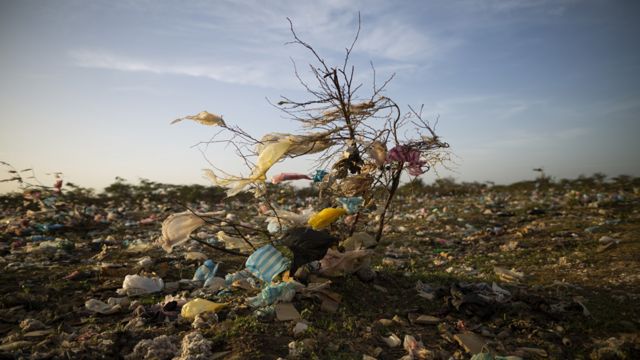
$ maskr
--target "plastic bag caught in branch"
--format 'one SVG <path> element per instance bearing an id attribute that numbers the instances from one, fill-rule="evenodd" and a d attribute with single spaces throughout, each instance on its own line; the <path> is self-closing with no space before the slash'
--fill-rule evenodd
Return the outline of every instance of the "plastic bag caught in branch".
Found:
<path id="1" fill-rule="evenodd" d="M 305 174 L 293 173 L 281 173 L 272 177 L 272 178 L 271 182 L 274 184 L 278 184 L 285 181 L 296 180 L 312 180 L 310 179 L 312 178 Z"/>
<path id="2" fill-rule="evenodd" d="M 195 115 L 192 115 L 177 119 L 172 121 L 171 124 L 174 124 L 181 121 L 186 120 L 192 120 L 204 125 L 211 126 L 227 126 L 221 116 L 209 113 L 207 111 L 203 111 Z"/>
<path id="3" fill-rule="evenodd" d="M 285 155 L 292 145 L 291 141 L 285 138 L 277 142 L 273 142 L 262 148 L 259 154 L 256 165 L 249 178 L 232 177 L 226 178 L 218 178 L 212 170 L 205 170 L 205 174 L 215 185 L 227 187 L 227 196 L 233 196 L 244 190 L 248 185 L 252 184 L 257 187 L 253 190 L 257 197 L 263 194 L 266 189 L 265 185 L 266 175 L 267 171 L 278 161 Z"/>
<path id="4" fill-rule="evenodd" d="M 337 220 L 340 216 L 344 215 L 347 211 L 342 208 L 326 208 L 315 214 L 309 218 L 308 223 L 312 228 L 313 230 L 317 230 L 322 229 L 328 226 Z"/>
<path id="5" fill-rule="evenodd" d="M 200 217 L 207 214 L 199 214 L 200 216 L 188 211 L 186 212 L 172 214 L 163 221 L 162 226 L 162 237 L 157 241 L 166 252 L 171 252 L 172 248 L 189 240 L 189 235 L 197 228 L 205 224 L 205 221 Z"/>
<path id="6" fill-rule="evenodd" d="M 291 156 L 297 156 L 317 153 L 323 151 L 335 144 L 329 137 L 329 134 L 325 133 L 312 133 L 305 135 L 295 135 L 283 133 L 270 133 L 263 136 L 259 143 L 256 146 L 256 152 L 261 153 L 263 149 L 273 143 L 281 142 L 284 140 L 290 141 L 291 145 L 287 151 L 286 155 Z"/>
<path id="7" fill-rule="evenodd" d="M 408 171 L 411 176 L 417 176 L 421 175 L 427 171 L 427 169 L 422 169 L 427 165 L 427 161 L 419 159 L 421 156 L 420 151 L 409 146 L 405 145 L 398 145 L 390 150 L 387 157 L 387 162 L 403 162 L 408 164 Z"/>

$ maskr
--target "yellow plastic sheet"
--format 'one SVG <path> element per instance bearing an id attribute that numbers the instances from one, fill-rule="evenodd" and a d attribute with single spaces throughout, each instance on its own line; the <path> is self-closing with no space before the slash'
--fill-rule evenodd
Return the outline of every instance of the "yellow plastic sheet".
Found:
<path id="1" fill-rule="evenodd" d="M 270 133 L 263 136 L 256 148 L 257 153 L 261 153 L 264 148 L 270 144 L 285 141 L 292 143 L 286 154 L 290 156 L 297 156 L 317 153 L 325 150 L 335 143 L 329 138 L 327 133 L 309 133 L 305 135 L 295 135 L 284 133 Z"/>
<path id="2" fill-rule="evenodd" d="M 193 319 L 199 314 L 207 312 L 217 312 L 228 305 L 224 303 L 217 303 L 209 301 L 204 299 L 197 298 L 188 302 L 182 307 L 181 312 L 181 317 L 188 319 Z"/>
<path id="3" fill-rule="evenodd" d="M 322 229 L 328 226 L 332 223 L 336 221 L 338 218 L 346 213 L 346 210 L 342 208 L 326 208 L 315 214 L 309 218 L 308 223 L 314 230 Z"/>

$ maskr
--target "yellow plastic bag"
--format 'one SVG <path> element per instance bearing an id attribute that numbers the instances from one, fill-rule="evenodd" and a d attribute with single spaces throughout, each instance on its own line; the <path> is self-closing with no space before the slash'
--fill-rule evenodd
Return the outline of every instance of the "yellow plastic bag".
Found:
<path id="1" fill-rule="evenodd" d="M 342 208 L 326 208 L 315 214 L 309 218 L 308 223 L 312 228 L 313 230 L 317 230 L 322 229 L 328 226 L 332 223 L 335 222 L 338 218 L 346 213 L 346 210 Z"/>
<path id="2" fill-rule="evenodd" d="M 204 299 L 197 298 L 188 302 L 182 307 L 181 312 L 181 317 L 188 319 L 193 319 L 199 314 L 206 312 L 217 312 L 228 305 L 224 303 L 217 303 L 209 301 Z"/>
<path id="3" fill-rule="evenodd" d="M 212 181 L 214 185 L 228 187 L 227 196 L 230 197 L 235 195 L 244 190 L 248 185 L 253 184 L 257 187 L 253 190 L 257 197 L 263 194 L 266 189 L 265 183 L 267 171 L 286 154 L 291 145 L 291 141 L 286 138 L 269 144 L 262 148 L 259 154 L 256 165 L 251 174 L 248 178 L 235 177 L 231 176 L 227 178 L 218 178 L 213 171 L 209 169 L 205 170 L 205 175 Z"/>

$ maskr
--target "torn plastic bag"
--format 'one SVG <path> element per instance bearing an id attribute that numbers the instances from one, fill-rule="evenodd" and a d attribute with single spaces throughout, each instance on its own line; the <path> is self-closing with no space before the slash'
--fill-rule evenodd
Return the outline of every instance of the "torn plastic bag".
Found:
<path id="1" fill-rule="evenodd" d="M 361 205 L 363 204 L 364 200 L 362 197 L 339 197 L 337 200 L 343 207 L 347 212 L 349 214 L 353 214 L 358 212 Z"/>
<path id="2" fill-rule="evenodd" d="M 365 232 L 357 232 L 340 243 L 341 245 L 346 251 L 350 251 L 370 248 L 376 246 L 376 240 L 372 236 Z"/>
<path id="3" fill-rule="evenodd" d="M 284 133 L 270 133 L 263 136 L 260 141 L 256 146 L 256 152 L 261 153 L 263 149 L 273 143 L 277 143 L 283 141 L 287 141 L 291 143 L 291 147 L 287 151 L 286 155 L 291 156 L 297 156 L 317 153 L 325 150 L 335 144 L 330 138 L 328 133 L 310 133 L 303 135 L 295 135 Z"/>
<path id="4" fill-rule="evenodd" d="M 108 304 L 96 299 L 90 299 L 85 302 L 85 308 L 90 311 L 99 313 L 105 315 L 110 315 L 118 312 L 122 309 L 120 305 L 112 305 Z"/>
<path id="5" fill-rule="evenodd" d="M 331 277 L 336 277 L 357 272 L 360 269 L 369 265 L 370 261 L 370 257 L 373 252 L 372 250 L 361 250 L 347 251 L 343 253 L 331 248 L 327 252 L 326 256 L 320 261 L 320 267 L 319 274 Z"/>
<path id="6" fill-rule="evenodd" d="M 322 229 L 328 226 L 334 222 L 340 217 L 346 213 L 346 210 L 341 208 L 326 208 L 313 215 L 309 218 L 308 223 L 314 230 Z"/>
<path id="7" fill-rule="evenodd" d="M 274 277 L 287 270 L 288 270 L 291 264 L 290 260 L 283 256 L 276 248 L 271 245 L 267 245 L 258 249 L 252 254 L 250 255 L 245 264 L 246 267 L 249 272 L 258 278 L 267 283 L 271 282 Z"/>
<path id="8" fill-rule="evenodd" d="M 305 287 L 294 281 L 290 281 L 288 282 L 280 282 L 276 284 L 268 284 L 258 295 L 246 299 L 246 303 L 250 306 L 256 308 L 274 304 L 280 302 L 290 302 L 295 295 L 297 289 Z"/>
<path id="9" fill-rule="evenodd" d="M 126 275 L 121 289 L 117 292 L 122 295 L 123 294 L 130 296 L 134 296 L 157 292 L 161 291 L 164 287 L 164 283 L 162 279 L 157 277 L 150 278 L 138 275 Z"/>
<path id="10" fill-rule="evenodd" d="M 420 159 L 421 155 L 420 151 L 407 145 L 398 145 L 390 150 L 387 156 L 387 162 L 402 162 L 408 164 L 409 174 L 413 176 L 417 176 L 421 175 L 428 170 L 427 161 Z M 425 165 L 427 168 L 424 169 Z"/>
<path id="11" fill-rule="evenodd" d="M 186 212 L 172 214 L 163 221 L 162 226 L 162 237 L 157 240 L 159 244 L 165 251 L 170 253 L 174 247 L 183 243 L 189 240 L 189 235 L 197 228 L 205 224 L 205 221 L 200 217 L 208 214 L 199 214 L 200 216 L 188 211 Z"/>
<path id="12" fill-rule="evenodd" d="M 223 303 L 217 303 L 209 301 L 204 299 L 197 298 L 188 302 L 182 307 L 181 312 L 181 317 L 189 319 L 194 319 L 198 315 L 205 312 L 217 312 L 227 306 Z"/>
<path id="13" fill-rule="evenodd" d="M 235 177 L 231 176 L 227 178 L 218 178 L 213 171 L 208 169 L 205 170 L 205 175 L 212 181 L 214 185 L 221 186 L 228 188 L 227 195 L 229 197 L 233 196 L 244 190 L 248 186 L 252 184 L 256 186 L 253 191 L 257 197 L 263 194 L 266 190 L 265 182 L 266 178 L 266 174 L 269 169 L 284 156 L 292 145 L 291 141 L 285 138 L 280 141 L 271 143 L 263 147 L 259 153 L 256 165 L 251 174 L 248 178 Z"/>
<path id="14" fill-rule="evenodd" d="M 227 274 L 225 277 L 225 286 L 231 286 L 234 282 L 239 281 L 245 281 L 255 288 L 259 288 L 258 281 L 246 268 L 242 270 L 234 273 Z"/>
<path id="15" fill-rule="evenodd" d="M 209 287 L 211 284 L 216 274 L 219 265 L 214 263 L 212 260 L 208 259 L 199 267 L 195 270 L 194 276 L 192 280 L 197 281 L 203 281 L 203 287 Z"/>
<path id="16" fill-rule="evenodd" d="M 298 268 L 311 262 L 322 259 L 326 255 L 328 248 L 337 243 L 338 239 L 331 236 L 327 231 L 317 231 L 306 228 L 297 227 L 288 231 L 279 243 L 290 249 L 293 254 L 293 263 L 291 267 L 290 273 L 295 274 Z"/>
<path id="17" fill-rule="evenodd" d="M 268 230 L 272 233 L 276 233 L 280 231 L 285 231 L 289 228 L 294 227 L 306 226 L 309 218 L 312 212 L 312 209 L 308 209 L 299 214 L 294 212 L 283 210 L 276 210 L 279 218 L 279 222 L 277 217 L 273 216 L 267 218 L 266 220 L 268 223 Z"/>
<path id="18" fill-rule="evenodd" d="M 207 111 L 203 111 L 195 115 L 192 115 L 177 119 L 172 121 L 171 124 L 174 124 L 181 121 L 186 120 L 192 120 L 204 125 L 211 126 L 227 126 L 221 116 L 209 113 Z"/>
<path id="19" fill-rule="evenodd" d="M 281 173 L 272 177 L 272 178 L 271 182 L 274 184 L 278 184 L 285 181 L 298 180 L 311 180 L 311 179 L 308 175 L 304 174 L 294 173 Z"/>

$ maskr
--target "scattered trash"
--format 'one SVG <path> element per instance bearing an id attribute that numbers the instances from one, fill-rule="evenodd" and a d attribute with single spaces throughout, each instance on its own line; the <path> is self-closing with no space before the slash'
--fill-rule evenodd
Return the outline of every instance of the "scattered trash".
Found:
<path id="1" fill-rule="evenodd" d="M 217 312 L 222 309 L 227 305 L 225 304 L 212 302 L 204 299 L 197 298 L 188 302 L 182 306 L 181 313 L 181 317 L 188 319 L 194 319 L 198 315 L 205 312 Z"/>
<path id="2" fill-rule="evenodd" d="M 218 268 L 218 264 L 215 264 L 212 260 L 208 259 L 201 266 L 197 268 L 194 274 L 193 279 L 195 281 L 199 281 L 203 282 L 203 287 L 211 287 L 215 280 L 215 276 Z"/>
<path id="3" fill-rule="evenodd" d="M 90 299 L 85 302 L 85 306 L 87 310 L 105 315 L 111 315 L 116 313 L 121 310 L 121 306 L 117 304 L 113 305 L 108 304 L 96 299 Z"/>
<path id="4" fill-rule="evenodd" d="M 397 347 L 398 346 L 402 343 L 399 337 L 396 335 L 392 333 L 391 335 L 387 337 L 383 337 L 383 341 L 391 348 Z"/>
<path id="5" fill-rule="evenodd" d="M 279 303 L 275 305 L 276 318 L 280 321 L 284 321 L 297 320 L 301 319 L 299 312 L 296 309 L 291 303 Z"/>
<path id="6" fill-rule="evenodd" d="M 122 288 L 117 291 L 120 295 L 136 296 L 151 293 L 160 292 L 164 287 L 164 283 L 162 279 L 157 277 L 150 278 L 138 275 L 126 275 L 123 283 Z"/>

